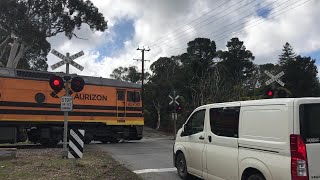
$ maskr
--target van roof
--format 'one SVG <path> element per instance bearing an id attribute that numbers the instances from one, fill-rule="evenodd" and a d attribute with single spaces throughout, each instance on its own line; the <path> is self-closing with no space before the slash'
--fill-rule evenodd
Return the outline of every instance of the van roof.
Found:
<path id="1" fill-rule="evenodd" d="M 264 99 L 255 100 L 239 101 L 231 102 L 217 103 L 209 104 L 201 106 L 201 107 L 212 106 L 250 106 L 257 105 L 255 106 L 264 105 L 281 105 L 279 104 L 287 105 L 292 104 L 295 100 L 310 99 L 316 99 L 320 100 L 320 98 L 318 97 L 304 97 L 302 98 L 282 98 Z"/>
<path id="2" fill-rule="evenodd" d="M 66 73 L 60 72 L 51 72 L 41 71 L 27 70 L 11 68 L 0 68 L 0 77 L 5 77 L 14 78 L 25 79 L 42 80 L 46 81 L 49 80 L 52 75 L 57 75 L 62 77 L 66 75 Z M 118 80 L 99 77 L 85 76 L 74 74 L 70 74 L 71 77 L 80 76 L 83 78 L 86 84 L 102 86 L 107 86 L 123 88 L 130 88 L 139 89 L 141 88 L 141 84 L 127 82 Z"/>

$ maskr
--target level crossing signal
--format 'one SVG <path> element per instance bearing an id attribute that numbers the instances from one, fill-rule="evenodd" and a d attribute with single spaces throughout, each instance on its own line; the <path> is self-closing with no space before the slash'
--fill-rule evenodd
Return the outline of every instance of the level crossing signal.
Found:
<path id="1" fill-rule="evenodd" d="M 275 91 L 272 89 L 268 89 L 266 92 L 266 96 L 269 98 L 273 98 L 275 94 Z"/>
<path id="2" fill-rule="evenodd" d="M 50 78 L 49 83 L 50 86 L 55 93 L 59 93 L 65 86 L 64 85 L 64 81 L 62 77 L 55 75 Z M 71 88 L 73 92 L 81 92 L 83 90 L 85 83 L 83 78 L 76 76 L 78 77 L 73 77 L 71 80 Z"/>
<path id="3" fill-rule="evenodd" d="M 64 87 L 64 83 L 63 79 L 59 76 L 52 76 L 49 81 L 49 84 L 52 89 L 56 92 L 60 92 Z"/>
<path id="4" fill-rule="evenodd" d="M 176 108 L 176 112 L 179 114 L 183 113 L 182 112 L 182 106 L 178 105 Z"/>
<path id="5" fill-rule="evenodd" d="M 71 83 L 71 87 L 72 91 L 77 92 L 79 92 L 83 90 L 85 83 L 83 78 L 81 77 L 74 77 L 73 79 L 72 77 Z"/>
<path id="6" fill-rule="evenodd" d="M 289 93 L 286 89 L 282 88 L 269 88 L 265 93 L 266 97 L 269 98 L 285 98 L 290 97 L 290 91 Z"/>

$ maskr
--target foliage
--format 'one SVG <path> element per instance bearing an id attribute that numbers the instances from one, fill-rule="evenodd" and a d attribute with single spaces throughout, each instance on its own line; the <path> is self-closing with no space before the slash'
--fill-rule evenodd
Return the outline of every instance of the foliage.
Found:
<path id="1" fill-rule="evenodd" d="M 161 128 L 167 130 L 173 128 L 171 117 L 172 107 L 168 104 L 170 100 L 167 95 L 172 95 L 173 90 L 181 96 L 178 100 L 183 109 L 182 114 L 178 116 L 178 129 L 183 124 L 193 110 L 198 106 L 211 103 L 242 100 L 248 100 L 268 98 L 266 93 L 270 88 L 275 90 L 274 98 L 293 97 L 320 96 L 320 84 L 317 75 L 317 68 L 314 60 L 309 57 L 303 57 L 295 54 L 290 44 L 286 43 L 279 58 L 278 64 L 267 63 L 258 65 L 253 63 L 254 57 L 252 52 L 246 49 L 243 42 L 237 38 L 233 38 L 227 42 L 227 50 L 223 51 L 219 50 L 217 52 L 215 42 L 205 38 L 197 38 L 188 43 L 187 51 L 178 56 L 168 57 L 161 57 L 150 66 L 151 74 L 145 87 L 144 109 L 146 124 L 155 128 Z M 267 71 L 274 75 L 284 71 L 285 75 L 280 78 L 285 84 L 285 88 L 275 82 L 270 85 L 264 83 L 271 78 L 264 72 Z M 114 70 L 112 77 L 125 80 L 127 75 L 126 68 L 121 67 Z"/>
<path id="2" fill-rule="evenodd" d="M 293 60 L 288 62 L 284 65 L 282 67 L 284 70 L 285 75 L 283 76 L 283 80 L 285 84 L 285 87 L 291 91 L 293 97 L 298 97 L 319 96 L 320 92 L 319 81 L 317 77 L 317 72 L 318 74 L 317 68 L 315 64 L 315 60 L 311 59 L 311 57 L 304 57 L 298 56 Z"/>
<path id="3" fill-rule="evenodd" d="M 283 47 L 282 51 L 283 51 L 281 55 L 279 57 L 279 65 L 282 66 L 283 66 L 292 61 L 294 61 L 294 60 L 296 56 L 296 55 L 293 50 L 292 46 L 287 42 L 286 43 Z"/>
<path id="4" fill-rule="evenodd" d="M 215 42 L 209 39 L 205 38 L 197 38 L 188 43 L 187 52 L 180 56 L 181 66 L 181 74 L 184 74 L 179 78 L 181 82 L 185 82 L 182 86 L 181 92 L 183 91 L 187 92 L 183 95 L 187 98 L 193 100 L 189 104 L 194 107 L 207 103 L 213 99 L 216 93 L 212 91 L 216 90 L 215 84 L 217 86 L 217 76 L 216 69 L 214 59 L 217 55 L 216 50 L 216 46 Z"/>
<path id="5" fill-rule="evenodd" d="M 46 38 L 57 35 L 59 33 L 64 33 L 70 39 L 78 36 L 74 33 L 75 29 L 80 29 L 83 24 L 87 24 L 92 30 L 103 31 L 107 28 L 107 22 L 105 21 L 103 16 L 93 4 L 88 0 L 62 0 L 58 1 L 48 0 L 39 0 L 35 1 L 31 0 L 0 0 L 0 38 L 1 42 L 0 47 L 0 61 L 8 67 L 18 67 L 26 69 L 45 70 L 47 69 L 46 57 L 50 50 L 50 45 Z M 20 60 L 24 60 L 19 64 Z"/>
<path id="6" fill-rule="evenodd" d="M 254 68 L 253 63 L 254 57 L 251 51 L 247 50 L 244 45 L 243 41 L 241 41 L 237 38 L 232 38 L 228 43 L 227 41 L 227 45 L 228 51 L 219 51 L 218 53 L 219 57 L 222 61 L 219 63 L 223 66 L 224 72 L 224 76 L 228 78 L 226 82 L 229 82 L 224 86 L 227 86 L 230 91 L 230 100 L 240 100 L 244 94 L 246 90 L 251 89 L 249 88 L 256 84 L 250 84 L 249 81 L 253 74 Z"/>
<path id="7" fill-rule="evenodd" d="M 126 67 L 121 67 L 121 66 L 113 70 L 112 74 L 110 74 L 110 77 L 114 79 L 136 83 L 141 81 L 141 74 L 142 73 L 138 72 L 138 67 L 134 66 Z M 150 75 L 147 71 L 144 76 L 145 76 L 144 79 L 147 80 Z"/>

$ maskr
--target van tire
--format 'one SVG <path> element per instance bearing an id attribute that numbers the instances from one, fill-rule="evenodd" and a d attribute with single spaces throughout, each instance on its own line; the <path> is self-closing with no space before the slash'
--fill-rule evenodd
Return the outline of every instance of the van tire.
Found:
<path id="1" fill-rule="evenodd" d="M 248 176 L 247 180 L 266 180 L 262 174 L 258 173 L 256 174 L 252 174 Z"/>
<path id="2" fill-rule="evenodd" d="M 178 174 L 181 179 L 185 180 L 190 179 L 190 176 L 187 171 L 187 166 L 185 157 L 183 153 L 181 152 L 179 153 L 178 153 L 176 158 L 176 162 L 175 162 Z"/>

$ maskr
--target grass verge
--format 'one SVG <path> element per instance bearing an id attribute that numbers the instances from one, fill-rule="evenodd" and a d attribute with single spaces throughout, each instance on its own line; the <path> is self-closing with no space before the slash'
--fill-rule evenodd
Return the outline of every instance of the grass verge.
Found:
<path id="1" fill-rule="evenodd" d="M 90 179 L 131 180 L 140 180 L 141 178 L 131 171 L 122 166 L 109 155 L 105 152 L 98 151 L 90 149 L 85 152 L 83 159 L 79 159 L 74 162 L 72 159 L 61 159 L 62 149 L 22 149 L 17 151 L 17 158 L 12 160 L 4 160 L 0 161 L 0 179 L 18 180 L 21 179 L 41 179 L 45 180 L 50 179 L 61 179 L 65 180 L 72 179 L 81 179 L 85 180 Z"/>

